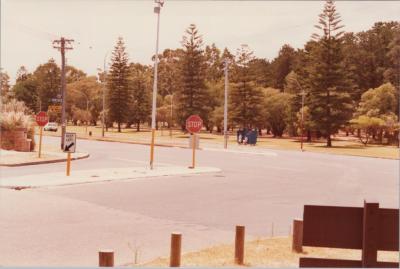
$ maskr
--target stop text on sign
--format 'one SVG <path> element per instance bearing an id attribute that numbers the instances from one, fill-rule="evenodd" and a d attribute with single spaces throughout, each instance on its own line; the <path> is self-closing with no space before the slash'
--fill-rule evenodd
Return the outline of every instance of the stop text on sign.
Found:
<path id="1" fill-rule="evenodd" d="M 187 124 L 187 128 L 198 128 L 200 127 L 201 129 L 202 125 L 202 122 L 188 122 Z"/>

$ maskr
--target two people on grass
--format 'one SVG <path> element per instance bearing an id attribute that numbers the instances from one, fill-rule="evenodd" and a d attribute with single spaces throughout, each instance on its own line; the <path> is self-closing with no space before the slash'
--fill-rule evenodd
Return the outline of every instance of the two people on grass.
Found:
<path id="1" fill-rule="evenodd" d="M 240 144 L 247 145 L 256 145 L 258 133 L 257 129 L 253 128 L 251 129 L 243 128 L 239 128 L 237 132 L 237 141 L 240 146 Z"/>

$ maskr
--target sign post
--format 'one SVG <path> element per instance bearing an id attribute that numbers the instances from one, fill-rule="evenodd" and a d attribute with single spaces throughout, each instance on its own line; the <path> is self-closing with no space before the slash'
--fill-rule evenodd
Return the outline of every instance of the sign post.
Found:
<path id="1" fill-rule="evenodd" d="M 74 153 L 76 148 L 76 133 L 66 133 L 64 139 L 64 146 L 63 151 L 67 153 L 67 160 L 66 175 L 69 176 L 70 176 L 70 167 L 71 157 L 71 153 Z"/>
<path id="2" fill-rule="evenodd" d="M 46 113 L 47 112 L 40 111 L 36 116 L 36 121 L 38 125 L 40 128 L 39 146 L 38 154 L 38 158 L 41 158 L 41 150 L 42 140 L 43 126 L 45 126 L 48 122 L 48 117 Z"/>
<path id="3" fill-rule="evenodd" d="M 192 136 L 192 165 L 188 168 L 194 169 L 195 167 L 195 159 L 196 139 L 196 133 L 200 131 L 203 126 L 203 122 L 201 118 L 197 115 L 192 115 L 188 117 L 186 121 L 186 130 L 190 132 Z"/>

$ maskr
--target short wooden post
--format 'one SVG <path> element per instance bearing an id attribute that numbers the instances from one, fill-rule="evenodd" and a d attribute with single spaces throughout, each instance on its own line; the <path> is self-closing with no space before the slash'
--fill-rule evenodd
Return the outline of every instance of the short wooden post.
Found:
<path id="1" fill-rule="evenodd" d="M 170 260 L 170 267 L 180 267 L 181 261 L 181 243 L 182 235 L 179 233 L 172 233 L 171 236 L 171 241 Z"/>
<path id="2" fill-rule="evenodd" d="M 108 250 L 108 249 L 106 250 L 100 250 L 99 253 L 99 267 L 113 267 L 114 265 L 114 251 L 112 250 Z"/>
<path id="3" fill-rule="evenodd" d="M 44 126 L 40 126 L 40 130 L 39 143 L 39 147 L 38 158 L 41 158 L 41 153 L 42 143 L 43 127 Z"/>
<path id="4" fill-rule="evenodd" d="M 377 263 L 378 240 L 379 233 L 378 235 L 379 229 L 379 203 L 364 202 L 363 221 L 363 227 L 362 260 L 362 267 L 376 267 Z"/>
<path id="5" fill-rule="evenodd" d="M 301 253 L 303 250 L 302 251 L 303 232 L 303 220 L 299 219 L 295 219 L 294 221 L 293 219 L 293 228 L 292 247 L 292 251 L 296 252 L 297 253 Z"/>
<path id="6" fill-rule="evenodd" d="M 235 255 L 234 260 L 235 258 L 235 263 L 239 265 L 243 265 L 244 263 L 244 253 L 245 233 L 245 226 L 236 226 L 235 243 Z"/>
<path id="7" fill-rule="evenodd" d="M 69 151 L 67 154 L 67 160 L 66 175 L 69 176 L 70 176 L 70 170 L 71 158 L 71 154 Z"/>

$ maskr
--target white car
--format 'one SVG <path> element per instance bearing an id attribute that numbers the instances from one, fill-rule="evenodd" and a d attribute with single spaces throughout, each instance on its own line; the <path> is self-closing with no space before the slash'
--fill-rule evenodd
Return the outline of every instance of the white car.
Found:
<path id="1" fill-rule="evenodd" d="M 58 129 L 58 127 L 57 123 L 53 122 L 48 122 L 44 127 L 44 131 L 55 131 L 55 133 Z"/>

